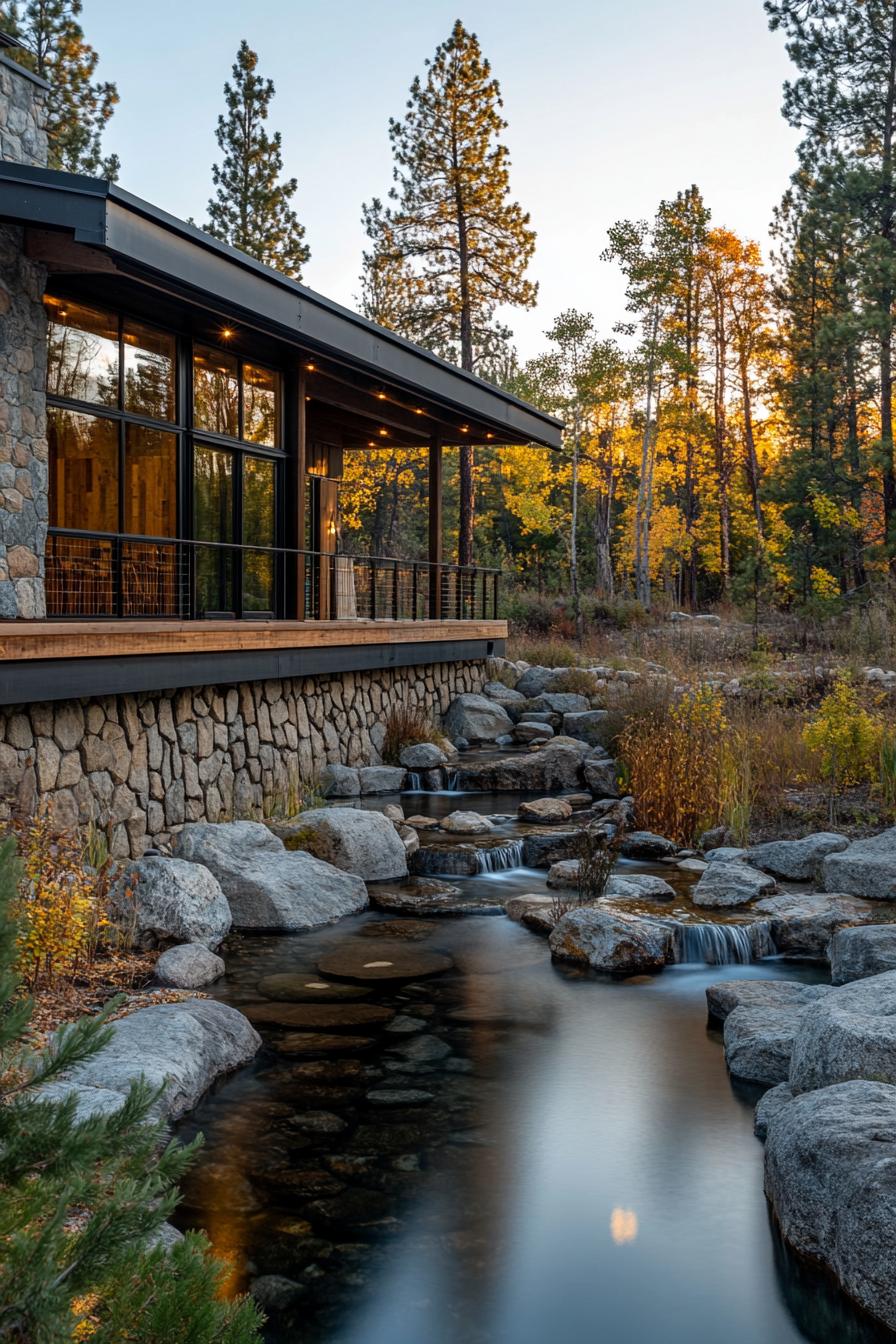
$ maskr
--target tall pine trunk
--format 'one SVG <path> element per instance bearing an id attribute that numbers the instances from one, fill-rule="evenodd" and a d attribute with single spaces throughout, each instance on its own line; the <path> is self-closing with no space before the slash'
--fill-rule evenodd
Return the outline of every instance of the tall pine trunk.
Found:
<path id="1" fill-rule="evenodd" d="M 892 386 L 892 350 L 893 330 L 892 311 L 894 296 L 892 284 L 884 283 L 879 296 L 880 340 L 881 422 L 881 446 L 885 535 L 890 552 L 890 571 L 896 576 L 896 464 L 894 460 Z M 889 62 L 882 143 L 882 202 L 881 235 L 891 250 L 894 242 L 894 203 L 893 158 L 894 116 L 896 112 L 896 3 L 892 8 L 888 50 Z"/>
<path id="2" fill-rule="evenodd" d="M 614 580 L 611 549 L 612 515 L 614 496 L 614 485 L 612 451 L 613 429 L 601 430 L 599 441 L 604 475 L 604 487 L 598 487 L 595 501 L 594 528 L 596 583 L 598 595 L 606 599 L 612 599 L 614 592 Z"/>

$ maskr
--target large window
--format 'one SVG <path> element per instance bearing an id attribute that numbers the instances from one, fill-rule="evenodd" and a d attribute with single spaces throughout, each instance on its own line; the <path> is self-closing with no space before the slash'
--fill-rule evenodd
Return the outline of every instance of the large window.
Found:
<path id="1" fill-rule="evenodd" d="M 276 372 L 238 359 L 228 352 L 196 344 L 193 356 L 193 423 L 196 430 L 221 435 L 272 448 L 280 447 L 280 378 Z"/>

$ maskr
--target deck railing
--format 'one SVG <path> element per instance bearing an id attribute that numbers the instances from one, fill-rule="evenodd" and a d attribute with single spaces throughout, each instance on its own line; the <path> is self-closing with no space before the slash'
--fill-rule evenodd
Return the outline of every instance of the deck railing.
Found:
<path id="1" fill-rule="evenodd" d="M 386 557 L 335 555 L 313 551 L 50 528 L 46 551 L 47 616 L 61 618 L 157 619 L 430 620 L 476 620 L 497 618 L 500 570 L 475 566 L 438 565 Z"/>

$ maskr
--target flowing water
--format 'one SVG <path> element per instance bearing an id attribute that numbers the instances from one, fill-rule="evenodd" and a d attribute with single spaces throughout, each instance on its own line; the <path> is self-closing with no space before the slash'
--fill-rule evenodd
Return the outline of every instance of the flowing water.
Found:
<path id="1" fill-rule="evenodd" d="M 211 991 L 255 1018 L 265 1043 L 254 1063 L 219 1086 L 180 1128 L 184 1137 L 203 1130 L 206 1146 L 185 1187 L 180 1226 L 202 1226 L 231 1268 L 231 1286 L 244 1289 L 255 1275 L 282 1275 L 300 1285 L 298 1300 L 268 1323 L 268 1344 L 625 1344 L 797 1344 L 873 1344 L 894 1339 L 857 1313 L 835 1288 L 789 1258 L 773 1233 L 762 1189 L 762 1147 L 752 1135 L 753 1090 L 731 1087 L 718 1034 L 706 1026 L 705 987 L 723 977 L 820 978 L 820 972 L 773 959 L 739 965 L 765 949 L 761 932 L 746 914 L 724 923 L 702 921 L 681 881 L 673 903 L 650 902 L 650 913 L 675 918 L 682 962 L 653 978 L 614 982 L 551 962 L 547 941 L 504 918 L 398 918 L 372 911 L 304 936 L 238 938 L 227 952 L 227 974 Z M 397 981 L 339 990 L 326 1028 L 302 1021 L 301 986 L 327 983 L 317 963 L 337 953 L 367 966 L 435 952 L 448 959 L 440 973 Z M 516 866 L 453 879 L 467 895 L 502 901 L 522 891 L 544 891 L 544 872 Z M 444 810 L 508 811 L 502 800 L 467 795 Z M 403 800 L 415 812 L 420 796 Z"/>

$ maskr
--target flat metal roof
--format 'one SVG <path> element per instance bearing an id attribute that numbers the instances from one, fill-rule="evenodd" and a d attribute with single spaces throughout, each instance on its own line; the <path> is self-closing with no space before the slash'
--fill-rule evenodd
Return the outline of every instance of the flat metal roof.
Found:
<path id="1" fill-rule="evenodd" d="M 105 180 L 0 161 L 0 218 L 9 222 L 71 233 L 78 243 L 110 253 L 122 271 L 224 313 L 243 318 L 306 351 L 335 356 L 365 372 L 423 394 L 446 407 L 484 423 L 496 434 L 555 448 L 561 447 L 562 422 L 366 319 Z"/>

